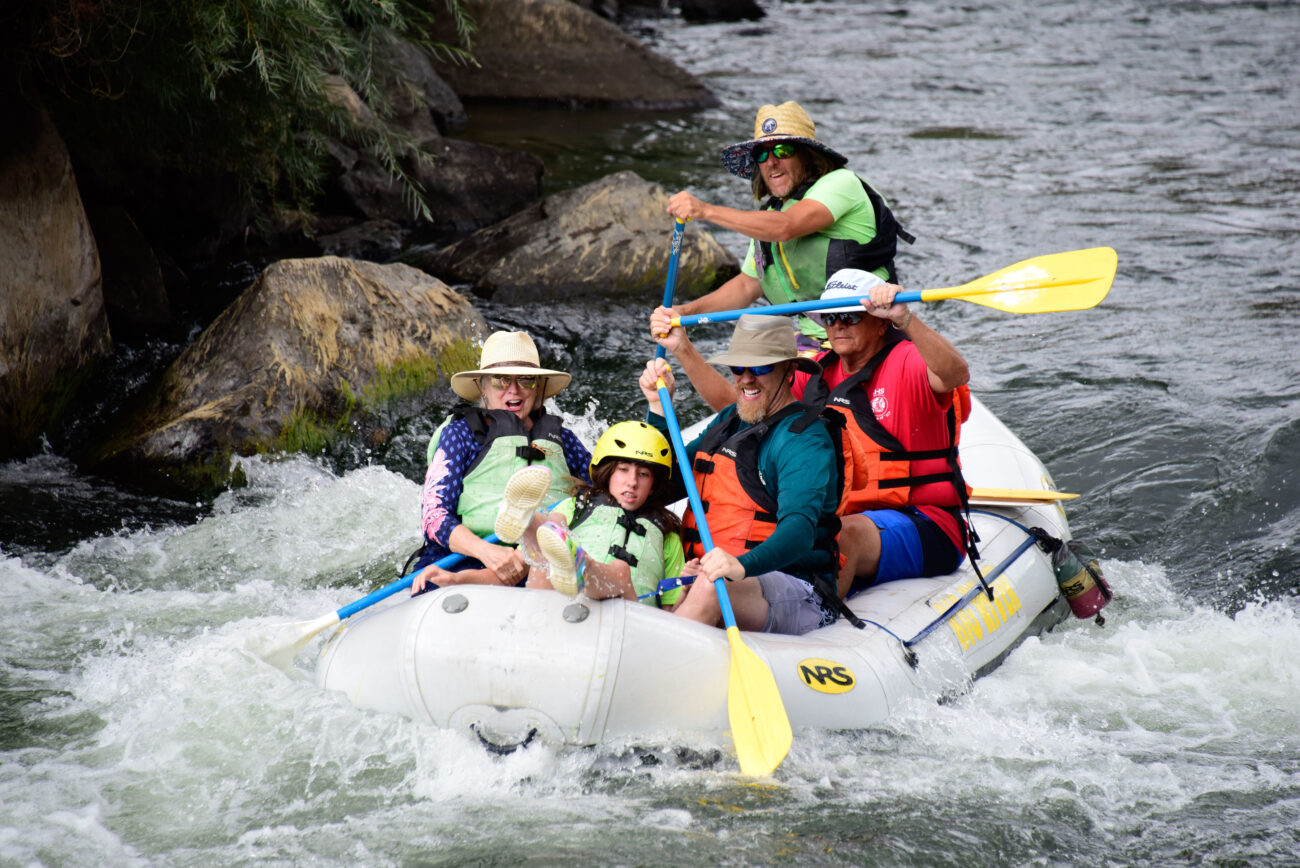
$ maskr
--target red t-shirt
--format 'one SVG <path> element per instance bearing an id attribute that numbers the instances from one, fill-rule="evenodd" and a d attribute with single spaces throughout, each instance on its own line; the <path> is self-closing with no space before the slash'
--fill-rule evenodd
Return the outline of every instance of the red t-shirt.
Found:
<path id="1" fill-rule="evenodd" d="M 911 341 L 902 341 L 891 352 L 865 385 L 871 395 L 873 411 L 883 427 L 899 440 L 905 449 L 913 451 L 947 448 L 949 442 L 946 413 L 952 405 L 952 392 L 938 395 L 931 389 L 926 363 Z M 962 549 L 962 538 L 957 519 L 942 507 L 924 504 L 926 500 L 951 502 L 952 494 L 951 482 L 924 484 L 913 489 L 913 497 L 918 509 L 940 527 L 958 549 Z M 941 459 L 913 462 L 913 475 L 921 475 L 948 471 L 947 461 Z M 832 390 L 849 377 L 841 361 L 823 374 L 826 385 Z M 794 396 L 800 400 L 811 375 L 798 370 L 792 386 Z"/>

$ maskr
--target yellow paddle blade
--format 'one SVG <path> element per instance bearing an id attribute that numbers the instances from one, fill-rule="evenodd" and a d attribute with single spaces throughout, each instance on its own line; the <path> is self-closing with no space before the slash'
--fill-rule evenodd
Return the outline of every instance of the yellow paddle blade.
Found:
<path id="1" fill-rule="evenodd" d="M 957 287 L 922 290 L 920 299 L 925 302 L 957 298 L 1010 313 L 1034 313 L 1082 310 L 1094 307 L 1106 297 L 1116 273 L 1117 255 L 1111 247 L 1099 247 L 1040 256 L 1025 260 Z"/>
<path id="2" fill-rule="evenodd" d="M 1079 494 L 1050 490 L 1022 489 L 982 488 L 974 487 L 970 495 L 970 502 L 975 504 L 1017 503 L 1021 502 L 1036 503 L 1045 503 L 1079 498 Z"/>
<path id="3" fill-rule="evenodd" d="M 768 776 L 779 766 L 791 747 L 793 738 L 792 730 L 771 669 L 742 640 L 738 628 L 732 626 L 726 630 L 731 649 L 731 659 L 728 698 L 728 709 L 732 735 L 742 773 L 748 776 Z"/>

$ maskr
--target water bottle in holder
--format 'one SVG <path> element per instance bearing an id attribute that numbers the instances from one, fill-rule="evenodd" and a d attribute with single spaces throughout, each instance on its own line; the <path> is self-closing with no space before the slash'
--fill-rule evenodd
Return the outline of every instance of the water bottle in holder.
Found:
<path id="1" fill-rule="evenodd" d="M 1085 619 L 1095 616 L 1095 621 L 1098 626 L 1104 625 L 1106 619 L 1099 613 L 1112 599 L 1113 594 L 1101 571 L 1097 558 L 1087 546 L 1077 540 L 1063 541 L 1051 536 L 1039 528 L 1032 528 L 1044 551 L 1050 553 L 1057 583 L 1076 618 Z"/>

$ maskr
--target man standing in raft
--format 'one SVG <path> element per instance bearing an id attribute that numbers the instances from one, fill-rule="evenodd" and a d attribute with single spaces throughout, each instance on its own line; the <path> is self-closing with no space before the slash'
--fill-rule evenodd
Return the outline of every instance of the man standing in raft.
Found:
<path id="1" fill-rule="evenodd" d="M 709 294 L 673 308 L 675 316 L 744 308 L 763 295 L 774 304 L 817 299 L 831 274 L 844 267 L 873 272 L 884 280 L 897 281 L 893 261 L 899 236 L 909 243 L 915 239 L 900 228 L 882 196 L 845 167 L 848 159 L 816 139 L 815 125 L 799 104 L 791 101 L 777 106 L 765 105 L 757 111 L 753 138 L 724 148 L 721 161 L 731 173 L 751 181 L 754 201 L 763 203 L 759 210 L 749 211 L 709 204 L 684 191 L 672 195 L 667 211 L 679 220 L 703 220 L 753 238 L 740 273 Z M 826 334 L 811 318 L 799 316 L 801 350 L 815 349 Z"/>
<path id="2" fill-rule="evenodd" d="M 704 553 L 694 515 L 688 512 L 681 530 L 687 558 L 700 558 L 698 578 L 674 613 L 708 624 L 718 624 L 722 616 L 712 581 L 725 575 L 737 624 L 741 629 L 799 635 L 836 620 L 834 539 L 840 523 L 833 513 L 839 500 L 833 481 L 836 475 L 834 444 L 817 411 L 795 401 L 790 388 L 800 369 L 811 375 L 818 370 L 812 361 L 798 355 L 792 321 L 786 318 L 747 315 L 738 320 L 728 351 L 709 359 L 707 363 L 730 366 L 734 379 L 733 400 L 686 449 L 702 502 L 707 503 L 707 523 L 716 548 Z M 646 421 L 666 430 L 656 383 L 661 376 L 672 392 L 673 378 L 664 359 L 649 361 L 639 384 L 651 407 Z"/>
<path id="3" fill-rule="evenodd" d="M 897 579 L 947 574 L 958 567 L 967 549 L 967 529 L 960 512 L 966 489 L 957 464 L 956 440 L 960 423 L 969 410 L 967 363 L 953 345 L 918 318 L 907 305 L 892 301 L 901 288 L 864 271 L 846 270 L 833 275 L 821 297 L 831 302 L 827 310 L 810 314 L 827 330 L 831 349 L 816 356 L 817 373 L 795 372 L 791 388 L 792 397 L 822 409 L 840 430 L 843 488 L 836 494 L 843 527 L 838 540 L 844 563 L 839 573 L 838 592 L 844 598 L 872 584 Z M 730 385 L 697 351 L 681 327 L 670 327 L 668 311 L 661 307 L 651 316 L 650 333 L 676 358 L 700 395 L 716 410 L 728 399 Z M 861 304 L 835 305 L 834 300 L 869 295 Z"/>

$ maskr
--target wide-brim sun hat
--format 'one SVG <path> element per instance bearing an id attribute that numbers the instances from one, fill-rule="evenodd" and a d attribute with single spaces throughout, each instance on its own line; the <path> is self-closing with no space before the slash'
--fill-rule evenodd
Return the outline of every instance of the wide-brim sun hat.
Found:
<path id="1" fill-rule="evenodd" d="M 849 312 L 867 313 L 865 309 L 856 299 L 867 295 L 872 287 L 883 285 L 885 281 L 873 273 L 857 269 L 840 269 L 831 275 L 819 299 L 826 301 L 843 298 L 855 299 L 853 303 L 835 307 L 829 307 L 816 311 L 808 311 L 805 315 L 824 328 L 826 325 L 822 317 L 822 313 Z"/>
<path id="2" fill-rule="evenodd" d="M 788 101 L 778 105 L 765 105 L 759 108 L 756 116 L 753 139 L 725 147 L 722 152 L 722 162 L 729 172 L 745 179 L 752 178 L 756 166 L 752 153 L 757 145 L 785 141 L 799 143 L 821 152 L 838 168 L 844 166 L 848 162 L 847 158 L 817 139 L 814 122 L 797 102 Z"/>
<path id="3" fill-rule="evenodd" d="M 709 364 L 722 366 L 751 367 L 775 364 L 786 361 L 793 361 L 798 369 L 815 375 L 820 373 L 821 368 L 813 359 L 799 355 L 794 322 L 790 317 L 750 314 L 740 316 L 736 325 L 727 351 L 706 359 Z"/>
<path id="4" fill-rule="evenodd" d="M 557 394 L 571 382 L 571 375 L 565 372 L 541 367 L 537 348 L 531 337 L 525 332 L 498 331 L 491 334 L 482 345 L 478 369 L 458 372 L 451 377 L 451 385 L 456 394 L 470 402 L 477 402 L 481 397 L 479 378 L 486 375 L 519 376 L 533 376 L 544 378 L 545 389 L 540 396 L 543 400 Z"/>

